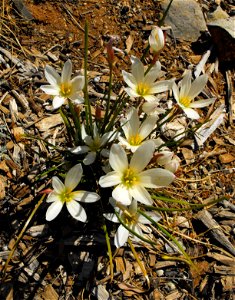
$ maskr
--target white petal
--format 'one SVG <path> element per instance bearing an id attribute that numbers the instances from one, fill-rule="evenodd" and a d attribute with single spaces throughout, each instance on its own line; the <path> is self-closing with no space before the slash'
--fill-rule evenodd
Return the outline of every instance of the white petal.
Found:
<path id="1" fill-rule="evenodd" d="M 131 190 L 130 188 L 130 192 L 133 198 L 142 203 L 147 205 L 151 205 L 153 202 L 150 195 L 147 190 L 143 187 L 139 185 L 135 185 Z"/>
<path id="2" fill-rule="evenodd" d="M 135 89 L 135 87 L 137 84 L 135 79 L 133 75 L 123 70 L 122 72 L 123 78 L 126 83 L 131 89 Z"/>
<path id="3" fill-rule="evenodd" d="M 66 187 L 68 191 L 73 191 L 80 181 L 83 173 L 83 170 L 81 164 L 77 164 L 71 168 L 68 172 L 65 179 L 65 187 Z"/>
<path id="4" fill-rule="evenodd" d="M 158 77 L 160 73 L 161 69 L 161 65 L 159 61 L 158 60 L 155 64 L 146 75 L 144 80 L 145 80 L 146 83 L 153 83 Z"/>
<path id="5" fill-rule="evenodd" d="M 192 74 L 191 70 L 186 70 L 186 73 L 181 82 L 181 86 L 179 96 L 179 98 L 182 98 L 187 97 L 191 86 L 191 80 Z"/>
<path id="6" fill-rule="evenodd" d="M 90 164 L 94 163 L 94 162 L 96 158 L 96 152 L 89 152 L 86 156 L 83 161 L 84 165 L 90 165 Z"/>
<path id="7" fill-rule="evenodd" d="M 157 212 L 145 212 L 146 215 L 152 219 L 153 219 L 153 221 L 157 222 L 161 219 L 161 215 L 156 213 Z M 142 215 L 139 215 L 138 222 L 142 224 L 150 224 L 153 223 Z"/>
<path id="8" fill-rule="evenodd" d="M 150 161 L 153 156 L 153 153 L 155 149 L 155 144 L 153 141 L 149 140 L 142 144 L 135 152 L 131 159 L 130 164 L 130 168 L 132 168 L 137 172 L 139 172 L 143 170 L 147 165 Z"/>
<path id="9" fill-rule="evenodd" d="M 208 80 L 208 76 L 205 74 L 203 75 L 202 75 L 196 78 L 192 84 L 190 89 L 188 93 L 188 97 L 191 99 L 193 99 L 198 95 L 201 93 L 205 86 Z"/>
<path id="10" fill-rule="evenodd" d="M 97 201 L 101 198 L 100 197 L 97 193 L 93 192 L 83 191 L 74 191 L 76 192 L 72 192 L 71 195 L 74 200 L 86 203 L 92 203 Z"/>
<path id="11" fill-rule="evenodd" d="M 60 212 L 63 206 L 63 203 L 60 201 L 56 201 L 52 203 L 48 208 L 46 214 L 46 220 L 49 221 L 50 221 L 57 217 L 57 216 Z"/>
<path id="12" fill-rule="evenodd" d="M 129 124 L 129 136 L 135 135 L 138 134 L 140 123 L 138 114 L 137 109 L 136 110 L 133 106 L 128 112 L 127 117 L 128 121 L 127 121 Z"/>
<path id="13" fill-rule="evenodd" d="M 131 228 L 135 233 L 142 237 L 143 235 L 143 234 L 142 230 L 138 224 L 133 224 L 133 226 Z M 141 238 L 140 240 L 137 236 L 134 235 L 131 235 L 134 240 L 138 242 L 141 242 Z"/>
<path id="14" fill-rule="evenodd" d="M 100 177 L 99 181 L 99 185 L 102 187 L 109 187 L 114 186 L 120 183 L 121 182 L 120 173 L 119 175 L 116 171 L 112 171 L 101 177 Z"/>
<path id="15" fill-rule="evenodd" d="M 192 102 L 190 105 L 191 108 L 201 108 L 209 105 L 214 102 L 216 98 L 210 98 L 208 99 L 204 99 Z"/>
<path id="16" fill-rule="evenodd" d="M 53 86 L 59 86 L 60 82 L 60 77 L 59 75 L 54 68 L 48 65 L 45 68 L 45 76 L 48 82 Z"/>
<path id="17" fill-rule="evenodd" d="M 104 213 L 103 216 L 108 220 L 115 223 L 119 223 L 119 221 L 115 213 Z"/>
<path id="18" fill-rule="evenodd" d="M 85 83 L 85 79 L 84 76 L 78 76 L 74 77 L 71 81 L 72 87 L 74 91 L 81 91 L 83 88 Z"/>
<path id="19" fill-rule="evenodd" d="M 56 109 L 63 105 L 65 102 L 65 98 L 60 96 L 55 96 L 52 103 L 54 109 Z"/>
<path id="20" fill-rule="evenodd" d="M 160 81 L 153 84 L 153 85 L 149 91 L 150 94 L 161 93 L 166 91 L 172 88 L 173 84 L 173 81 L 171 80 L 163 80 L 165 81 Z"/>
<path id="21" fill-rule="evenodd" d="M 61 81 L 64 82 L 70 82 L 71 78 L 72 70 L 72 64 L 71 60 L 67 60 L 64 65 L 62 72 Z"/>
<path id="22" fill-rule="evenodd" d="M 117 201 L 124 205 L 130 205 L 131 203 L 132 198 L 128 190 L 121 184 L 114 189 L 112 193 L 112 197 Z"/>
<path id="23" fill-rule="evenodd" d="M 129 232 L 128 229 L 127 229 L 122 225 L 120 225 L 117 230 L 116 235 L 115 233 L 114 243 L 117 248 L 119 248 L 123 246 L 127 241 L 129 236 Z"/>
<path id="24" fill-rule="evenodd" d="M 58 194 L 62 193 L 65 189 L 65 186 L 60 179 L 56 176 L 52 177 L 52 186 L 55 192 Z"/>
<path id="25" fill-rule="evenodd" d="M 152 169 L 144 171 L 139 174 L 139 178 L 142 185 L 147 188 L 154 188 L 167 186 L 172 183 L 172 182 L 175 178 L 175 175 L 171 172 L 167 170 L 160 168 L 154 168 L 156 169 Z"/>
<path id="26" fill-rule="evenodd" d="M 134 199 L 133 199 L 128 209 L 129 211 L 132 215 L 137 213 L 137 201 Z"/>
<path id="27" fill-rule="evenodd" d="M 157 116 L 153 116 L 155 115 L 147 117 L 145 121 L 142 124 L 139 130 L 139 135 L 144 139 L 151 133 L 154 128 L 156 124 L 157 118 Z"/>
<path id="28" fill-rule="evenodd" d="M 66 202 L 66 206 L 69 212 L 73 218 L 82 222 L 86 222 L 87 218 L 87 217 L 86 213 L 84 209 L 78 202 L 74 201 L 68 201 L 70 202 Z"/>
<path id="29" fill-rule="evenodd" d="M 82 154 L 88 152 L 90 148 L 87 146 L 78 146 L 70 150 L 71 153 L 76 154 Z"/>
<path id="30" fill-rule="evenodd" d="M 157 101 L 157 97 L 153 95 L 144 95 L 143 97 L 146 101 L 150 102 L 155 101 Z"/>
<path id="31" fill-rule="evenodd" d="M 109 162 L 113 170 L 117 171 L 118 173 L 122 173 L 128 167 L 128 163 L 127 156 L 123 148 L 118 144 L 113 144 L 110 151 Z"/>
<path id="32" fill-rule="evenodd" d="M 124 88 L 124 89 L 126 92 L 130 97 L 135 97 L 133 98 L 137 97 L 140 97 L 140 95 L 136 92 L 137 91 L 131 88 Z"/>
<path id="33" fill-rule="evenodd" d="M 55 87 L 51 85 L 44 85 L 40 87 L 46 94 L 55 96 L 58 95 L 59 95 L 59 88 Z"/>
<path id="34" fill-rule="evenodd" d="M 161 28 L 157 26 L 154 26 L 149 37 L 149 44 L 153 51 L 157 53 L 158 52 L 164 47 L 165 41 L 164 34 Z"/>
<path id="35" fill-rule="evenodd" d="M 179 89 L 176 83 L 174 82 L 172 86 L 172 89 L 174 97 L 178 104 L 179 102 Z"/>
<path id="36" fill-rule="evenodd" d="M 185 114 L 186 114 L 188 118 L 193 119 L 199 119 L 200 117 L 199 115 L 194 109 L 190 108 L 184 108 L 183 110 Z"/>
<path id="37" fill-rule="evenodd" d="M 144 66 L 142 62 L 141 63 L 140 59 L 134 56 L 131 56 L 132 68 L 131 66 L 132 71 L 133 72 L 131 72 L 136 80 L 137 83 L 142 82 L 143 82 L 144 76 Z"/>
<path id="38" fill-rule="evenodd" d="M 60 201 L 60 196 L 55 192 L 51 192 L 48 196 L 46 200 L 47 203 L 55 202 L 56 201 Z"/>

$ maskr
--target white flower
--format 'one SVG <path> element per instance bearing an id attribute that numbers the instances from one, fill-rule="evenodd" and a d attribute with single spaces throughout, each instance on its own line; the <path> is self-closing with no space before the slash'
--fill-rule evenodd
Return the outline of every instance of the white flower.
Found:
<path id="1" fill-rule="evenodd" d="M 143 141 L 147 138 L 154 128 L 156 124 L 157 118 L 157 116 L 149 116 L 145 119 L 143 123 L 140 122 L 138 114 L 137 109 L 132 107 L 133 108 L 130 108 L 127 114 L 127 117 L 121 119 L 121 126 L 125 135 L 126 139 L 120 136 L 119 135 L 119 140 L 121 144 L 125 146 L 133 152 L 135 152 L 138 148 L 141 145 L 146 141 Z"/>
<path id="2" fill-rule="evenodd" d="M 157 26 L 154 26 L 150 34 L 149 39 L 149 44 L 151 49 L 156 53 L 160 52 L 164 46 L 165 45 L 165 41 L 164 34 L 161 28 Z"/>
<path id="3" fill-rule="evenodd" d="M 116 186 L 112 192 L 112 197 L 116 200 L 125 205 L 130 205 L 132 201 L 132 198 L 144 204 L 151 205 L 153 201 L 149 193 L 145 188 L 156 188 L 169 185 L 173 181 L 175 177 L 172 172 L 160 168 L 150 169 L 143 171 L 150 161 L 153 156 L 153 154 L 155 147 L 155 143 L 151 140 L 146 142 L 137 149 L 133 155 L 129 164 L 128 161 L 127 155 L 121 145 L 117 144 L 112 145 L 109 158 L 109 162 L 113 170 L 100 178 L 99 183 L 101 187 L 107 187 Z"/>
<path id="4" fill-rule="evenodd" d="M 65 203 L 68 210 L 72 217 L 79 221 L 86 222 L 87 218 L 86 212 L 82 206 L 78 202 L 78 201 L 82 202 L 91 203 L 99 200 L 100 196 L 94 192 L 80 191 L 73 191 L 76 187 L 80 181 L 83 173 L 83 170 L 81 164 L 77 164 L 69 170 L 67 174 L 65 179 L 65 183 L 62 183 L 60 179 L 56 176 L 52 178 L 52 183 L 53 191 L 49 195 L 45 202 L 52 203 L 48 208 L 46 214 L 46 220 L 50 221 L 57 217 L 61 210 L 64 204 Z"/>
<path id="5" fill-rule="evenodd" d="M 66 99 L 70 98 L 69 99 L 78 103 L 83 103 L 84 99 L 81 96 L 82 88 L 83 90 L 85 80 L 83 75 L 76 76 L 71 81 L 72 68 L 72 64 L 69 59 L 64 65 L 61 76 L 58 74 L 54 68 L 48 65 L 45 68 L 45 76 L 48 81 L 51 85 L 44 85 L 40 87 L 47 94 L 55 96 L 53 100 L 52 104 L 55 109 L 58 108 L 65 103 Z"/>
<path id="6" fill-rule="evenodd" d="M 115 205 L 115 200 L 114 202 L 112 198 L 110 202 L 114 207 L 115 211 L 118 215 L 119 215 L 123 222 L 128 228 L 140 236 L 144 236 L 141 228 L 141 224 L 151 224 L 151 221 L 146 218 L 142 215 L 138 213 L 137 212 L 137 201 L 133 200 L 130 206 L 129 207 L 125 206 L 121 206 L 122 210 L 116 206 Z M 130 234 L 131 234 L 128 229 L 121 224 L 118 228 L 116 234 L 115 233 L 114 243 L 117 248 L 122 247 L 127 241 Z M 110 221 L 117 223 L 120 223 L 118 218 L 115 213 L 107 213 L 103 215 L 106 218 Z M 161 218 L 161 216 L 153 212 L 145 212 L 146 216 L 147 215 L 156 222 L 158 222 Z M 137 241 L 141 240 L 137 237 L 138 236 L 133 235 L 130 235 Z"/>
<path id="7" fill-rule="evenodd" d="M 93 128 L 93 137 L 86 134 L 85 128 L 82 124 L 82 140 L 83 138 L 84 142 L 86 145 L 82 146 L 78 146 L 71 150 L 71 152 L 75 154 L 79 154 L 88 153 L 84 159 L 83 162 L 85 165 L 89 165 L 93 163 L 95 161 L 97 154 L 98 151 L 101 151 L 101 153 L 104 157 L 108 157 L 109 155 L 109 151 L 105 149 L 102 149 L 106 144 L 112 141 L 117 138 L 117 134 L 113 131 L 108 132 L 101 136 L 98 131 L 96 123 L 94 123 Z"/>
<path id="8" fill-rule="evenodd" d="M 167 80 L 163 81 L 155 82 L 156 79 L 162 76 L 161 67 L 160 62 L 156 62 L 145 76 L 145 69 L 143 64 L 136 56 L 131 56 L 132 68 L 130 73 L 123 71 L 122 72 L 124 80 L 129 87 L 124 89 L 130 97 L 142 97 L 148 101 L 155 100 L 156 98 L 154 94 L 165 92 L 171 88 L 173 83 L 172 80 Z"/>
<path id="9" fill-rule="evenodd" d="M 192 75 L 192 74 L 191 70 L 187 70 L 185 75 L 180 83 L 180 91 L 178 86 L 174 83 L 172 88 L 174 96 L 178 104 L 183 110 L 189 119 L 196 119 L 200 118 L 199 114 L 192 108 L 199 108 L 207 106 L 213 102 L 214 102 L 215 98 L 204 99 L 192 102 L 194 98 L 200 94 L 203 90 L 208 80 L 208 76 L 204 74 L 196 78 L 193 83 L 191 83 Z"/>

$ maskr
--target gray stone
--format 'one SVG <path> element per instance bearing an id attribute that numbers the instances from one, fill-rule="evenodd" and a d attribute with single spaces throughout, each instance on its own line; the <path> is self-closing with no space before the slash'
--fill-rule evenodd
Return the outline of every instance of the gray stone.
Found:
<path id="1" fill-rule="evenodd" d="M 199 38 L 202 32 L 207 30 L 206 23 L 201 9 L 199 4 L 194 0 L 174 0 L 172 3 L 167 15 L 165 19 L 165 26 L 171 26 L 175 37 L 178 39 L 194 42 Z M 170 1 L 171 0 L 163 0 L 161 4 L 163 10 L 165 11 Z"/>

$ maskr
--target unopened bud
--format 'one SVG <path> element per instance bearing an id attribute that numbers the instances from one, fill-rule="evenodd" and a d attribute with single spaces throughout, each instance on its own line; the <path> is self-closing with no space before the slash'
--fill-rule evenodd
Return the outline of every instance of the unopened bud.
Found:
<path id="1" fill-rule="evenodd" d="M 113 65 L 115 56 L 114 53 L 113 46 L 112 48 L 113 43 L 113 39 L 111 38 L 108 43 L 106 47 L 107 51 L 107 58 L 110 68 Z"/>
<path id="2" fill-rule="evenodd" d="M 157 26 L 154 26 L 150 34 L 149 39 L 149 43 L 150 47 L 154 53 L 158 53 L 162 50 L 165 45 L 165 39 L 164 34 L 161 28 Z"/>

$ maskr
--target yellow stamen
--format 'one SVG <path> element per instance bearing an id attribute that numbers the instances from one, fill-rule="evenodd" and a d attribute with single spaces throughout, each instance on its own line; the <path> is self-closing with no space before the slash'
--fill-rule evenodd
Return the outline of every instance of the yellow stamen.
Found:
<path id="1" fill-rule="evenodd" d="M 130 188 L 137 183 L 139 182 L 138 177 L 133 170 L 128 168 L 128 170 L 127 168 L 123 175 L 122 180 L 123 185 L 124 185 L 128 188 Z"/>
<path id="2" fill-rule="evenodd" d="M 187 97 L 183 97 L 185 98 L 181 98 L 179 102 L 185 107 L 189 107 L 191 102 L 191 99 Z"/>
<path id="3" fill-rule="evenodd" d="M 61 193 L 60 198 L 61 202 L 66 203 L 66 202 L 70 202 L 73 198 L 71 194 L 71 191 L 66 190 L 65 189 L 63 193 Z"/>
<path id="4" fill-rule="evenodd" d="M 131 136 L 129 139 L 129 144 L 133 146 L 137 146 L 141 144 L 143 139 L 142 138 L 139 134 L 138 134 Z"/>
<path id="5" fill-rule="evenodd" d="M 137 85 L 137 87 L 136 92 L 141 96 L 143 96 L 148 95 L 149 91 L 150 88 L 148 84 L 141 82 Z"/>
<path id="6" fill-rule="evenodd" d="M 71 83 L 67 82 L 63 82 L 65 83 L 61 83 L 60 86 L 60 95 L 64 97 L 68 97 L 71 93 L 72 89 L 72 87 Z"/>

